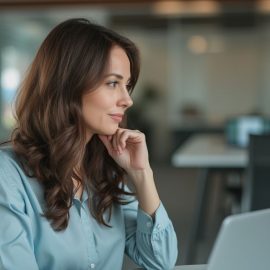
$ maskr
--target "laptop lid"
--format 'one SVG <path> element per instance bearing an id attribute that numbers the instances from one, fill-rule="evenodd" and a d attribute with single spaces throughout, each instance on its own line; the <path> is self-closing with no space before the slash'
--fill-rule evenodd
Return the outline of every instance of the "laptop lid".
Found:
<path id="1" fill-rule="evenodd" d="M 227 217 L 223 222 L 216 241 L 208 261 L 208 266 L 207 270 L 270 270 L 270 209 L 266 209 Z"/>

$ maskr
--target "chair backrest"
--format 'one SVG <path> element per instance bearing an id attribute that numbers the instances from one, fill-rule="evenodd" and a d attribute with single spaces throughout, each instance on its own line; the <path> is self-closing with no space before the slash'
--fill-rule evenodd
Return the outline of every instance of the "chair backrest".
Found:
<path id="1" fill-rule="evenodd" d="M 270 134 L 265 134 L 261 135 L 250 135 L 248 152 L 249 160 L 247 172 L 247 177 L 245 180 L 244 185 L 243 196 L 244 196 L 242 208 L 243 211 L 250 211 L 263 209 L 270 208 Z"/>

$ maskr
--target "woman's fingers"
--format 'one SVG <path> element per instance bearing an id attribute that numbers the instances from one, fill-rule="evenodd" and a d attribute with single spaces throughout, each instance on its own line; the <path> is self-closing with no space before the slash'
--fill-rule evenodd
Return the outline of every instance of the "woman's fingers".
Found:
<path id="1" fill-rule="evenodd" d="M 143 141 L 143 138 L 144 134 L 137 130 L 124 130 L 122 129 L 121 131 L 117 133 L 117 141 L 119 146 L 120 146 L 122 150 L 126 148 L 127 142 L 132 143 L 138 143 Z"/>
<path id="2" fill-rule="evenodd" d="M 121 132 L 121 131 L 119 128 L 114 135 L 113 138 L 113 145 L 115 150 L 118 154 L 120 153 L 122 149 L 119 143 L 119 139 Z"/>
<path id="3" fill-rule="evenodd" d="M 124 131 L 120 134 L 119 139 L 119 144 L 121 145 L 122 149 L 125 149 L 126 145 L 126 141 L 128 137 L 128 132 L 126 131 Z"/>
<path id="4" fill-rule="evenodd" d="M 125 142 L 128 136 L 129 131 L 124 129 L 120 129 L 120 127 L 113 136 L 112 142 L 114 150 L 119 154 L 121 154 L 125 148 L 126 146 L 126 142 Z"/>
<path id="5" fill-rule="evenodd" d="M 113 153 L 121 154 L 126 147 L 127 146 L 127 142 L 130 143 L 139 143 L 143 141 L 143 138 L 144 134 L 137 130 L 133 130 L 123 129 L 119 128 L 114 135 L 108 136 L 103 135 L 99 135 L 99 137 L 105 145 L 108 150 L 112 153 L 115 152 Z"/>

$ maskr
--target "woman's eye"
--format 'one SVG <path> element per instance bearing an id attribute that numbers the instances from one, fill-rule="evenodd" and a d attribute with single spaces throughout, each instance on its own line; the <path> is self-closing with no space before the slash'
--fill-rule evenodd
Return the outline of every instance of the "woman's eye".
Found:
<path id="1" fill-rule="evenodd" d="M 113 81 L 109 82 L 106 84 L 113 88 L 115 88 L 117 86 L 118 82 L 116 81 Z"/>

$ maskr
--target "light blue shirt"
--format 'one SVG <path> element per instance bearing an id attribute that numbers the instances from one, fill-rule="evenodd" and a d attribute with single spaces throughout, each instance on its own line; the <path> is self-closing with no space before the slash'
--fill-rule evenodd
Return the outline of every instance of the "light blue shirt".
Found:
<path id="1" fill-rule="evenodd" d="M 109 223 L 113 228 L 108 228 L 98 223 L 91 215 L 87 205 L 88 195 L 84 190 L 81 200 L 74 198 L 70 213 L 69 225 L 65 231 L 55 232 L 46 218 L 41 216 L 44 212 L 45 204 L 43 197 L 43 188 L 36 179 L 27 177 L 15 156 L 11 146 L 0 149 L 0 269 L 15 270 L 84 270 L 88 269 L 109 270 L 121 270 L 125 253 L 140 266 L 146 269 L 161 269 L 168 270 L 173 268 L 177 257 L 177 242 L 176 235 L 171 222 L 162 203 L 156 211 L 154 220 L 147 214 L 139 208 L 136 200 L 127 205 L 114 205 L 111 219 Z M 109 213 L 104 213 L 106 221 Z"/>

